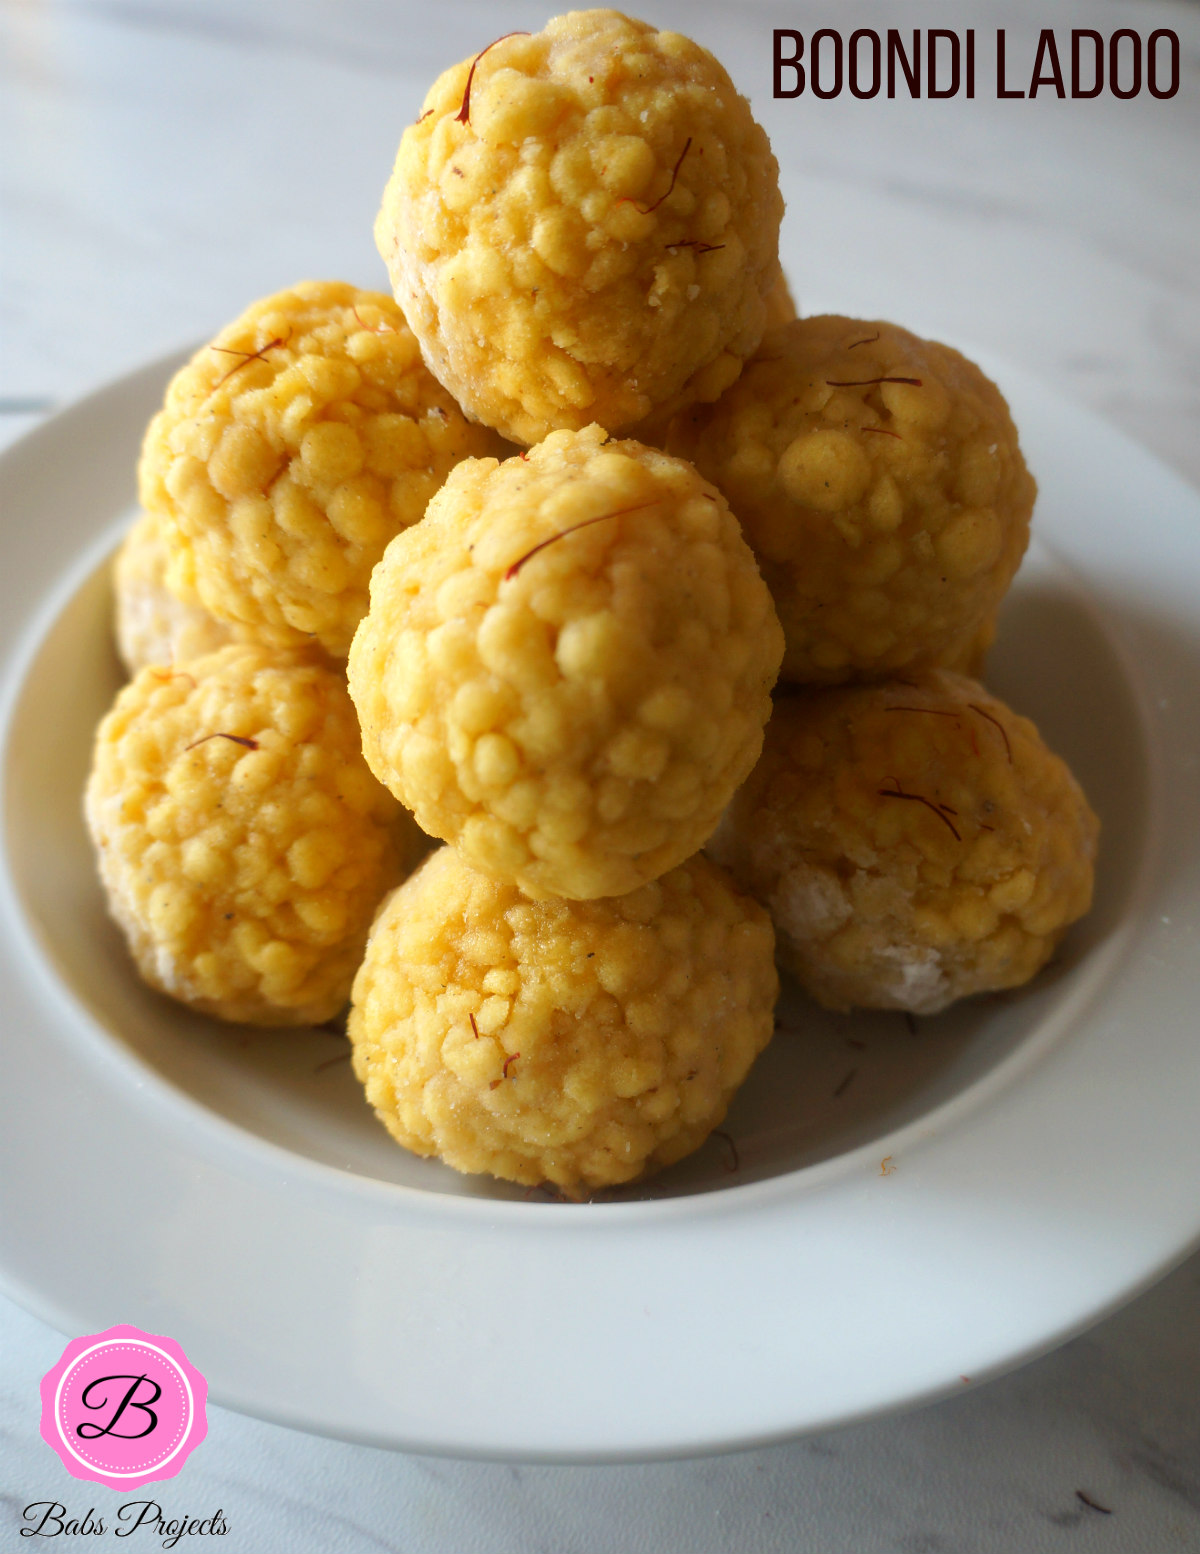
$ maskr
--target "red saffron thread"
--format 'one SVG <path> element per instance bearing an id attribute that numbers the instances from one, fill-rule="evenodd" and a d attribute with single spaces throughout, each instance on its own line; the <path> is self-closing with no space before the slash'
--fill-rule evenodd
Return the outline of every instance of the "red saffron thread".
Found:
<path id="1" fill-rule="evenodd" d="M 523 1196 L 525 1201 L 529 1201 L 535 1193 L 539 1193 L 548 1201 L 562 1203 L 570 1201 L 559 1189 L 548 1183 L 544 1182 L 535 1186 L 527 1188 Z"/>
<path id="2" fill-rule="evenodd" d="M 998 729 L 1004 741 L 1009 765 L 1013 765 L 1013 758 L 1010 740 L 1005 728 L 999 720 L 977 704 L 969 704 L 970 710 L 974 711 L 991 723 Z"/>
<path id="3" fill-rule="evenodd" d="M 281 336 L 274 338 L 256 352 L 246 352 L 228 348 L 218 347 L 214 345 L 208 348 L 222 354 L 231 354 L 242 358 L 218 382 L 214 387 L 220 387 L 237 371 L 256 360 L 265 360 L 266 352 L 276 347 L 286 344 L 291 334 L 285 337 Z"/>
<path id="4" fill-rule="evenodd" d="M 431 108 L 422 113 L 414 123 L 419 124 L 432 114 L 435 110 Z"/>
<path id="5" fill-rule="evenodd" d="M 377 334 L 398 332 L 391 326 L 383 325 L 371 326 L 367 325 L 359 313 L 356 306 L 352 305 L 351 310 L 359 324 L 364 331 Z"/>
<path id="6" fill-rule="evenodd" d="M 868 432 L 891 437 L 897 440 L 903 440 L 899 434 L 881 427 L 870 426 L 866 426 L 860 429 L 864 432 Z"/>
<path id="7" fill-rule="evenodd" d="M 584 520 L 554 534 L 540 542 L 509 566 L 503 576 L 504 581 L 510 581 L 529 560 L 548 546 L 585 527 L 655 505 L 655 500 L 643 502 Z"/>
<path id="8" fill-rule="evenodd" d="M 456 117 L 456 121 L 468 126 L 470 122 L 470 97 L 475 71 L 481 58 L 494 47 L 512 36 L 529 35 L 528 31 L 516 31 L 501 36 L 488 45 L 475 56 L 470 68 L 460 110 Z"/>
<path id="9" fill-rule="evenodd" d="M 698 255 L 723 249 L 727 245 L 723 244 L 716 245 L 696 240 L 685 240 L 665 245 L 669 253 L 679 248 L 693 248 Z"/>
<path id="10" fill-rule="evenodd" d="M 873 336 L 857 340 L 847 347 L 847 350 L 851 350 L 867 344 L 874 343 L 880 339 L 880 333 L 876 332 Z"/>
<path id="11" fill-rule="evenodd" d="M 850 1068 L 844 1077 L 838 1085 L 833 1091 L 832 1098 L 836 1099 L 841 1097 L 848 1089 L 852 1083 L 858 1072 L 858 1067 L 855 1066 Z"/>
<path id="12" fill-rule="evenodd" d="M 504 1080 L 509 1078 L 509 1069 L 511 1064 L 515 1063 L 520 1056 L 519 1051 L 506 1057 L 502 1067 L 502 1073 L 501 1078 L 491 1081 L 489 1087 L 491 1090 L 497 1088 Z"/>
<path id="13" fill-rule="evenodd" d="M 726 1168 L 731 1174 L 740 1171 L 740 1156 L 735 1142 L 730 1134 L 723 1130 L 714 1130 L 714 1136 L 722 1140 L 728 1148 L 731 1163 Z"/>
<path id="14" fill-rule="evenodd" d="M 185 747 L 185 753 L 214 738 L 222 738 L 242 746 L 250 750 L 258 750 L 259 742 L 252 738 L 218 731 L 202 737 Z"/>
<path id="15" fill-rule="evenodd" d="M 865 380 L 825 380 L 826 386 L 840 387 L 867 386 L 890 383 L 903 384 L 914 386 L 923 386 L 923 379 L 898 376 L 881 376 Z"/>
<path id="16" fill-rule="evenodd" d="M 1082 1490 L 1075 1490 L 1076 1497 L 1086 1506 L 1101 1514 L 1108 1515 L 1113 1514 L 1111 1508 L 1104 1507 L 1093 1499 Z"/>
<path id="17" fill-rule="evenodd" d="M 479 1039 L 480 1034 L 476 1022 L 475 1017 L 473 1013 L 469 1013 L 469 1019 L 473 1034 L 475 1040 Z"/>
<path id="18" fill-rule="evenodd" d="M 875 791 L 880 796 L 917 802 L 924 806 L 941 821 L 951 832 L 957 841 L 961 841 L 961 835 L 949 817 L 934 803 L 922 795 L 906 792 L 899 787 L 898 782 L 894 789 L 881 788 Z"/>
<path id="19" fill-rule="evenodd" d="M 337 1064 L 344 1062 L 349 1061 L 352 1055 L 352 1051 L 346 1051 L 328 1059 L 322 1061 L 314 1067 L 313 1072 L 315 1074 L 319 1073 Z"/>
<path id="20" fill-rule="evenodd" d="M 643 207 L 629 197 L 622 197 L 615 203 L 634 203 L 641 214 L 649 214 L 658 209 L 674 190 L 680 169 L 692 143 L 692 139 L 690 135 L 686 141 L 672 172 L 669 184 L 665 192 L 651 205 Z M 688 246 L 683 244 L 667 246 Z"/>
<path id="21" fill-rule="evenodd" d="M 913 706 L 901 705 L 893 705 L 882 709 L 886 712 L 918 713 L 948 717 L 957 720 L 959 715 L 952 711 L 940 709 L 930 709 Z"/>

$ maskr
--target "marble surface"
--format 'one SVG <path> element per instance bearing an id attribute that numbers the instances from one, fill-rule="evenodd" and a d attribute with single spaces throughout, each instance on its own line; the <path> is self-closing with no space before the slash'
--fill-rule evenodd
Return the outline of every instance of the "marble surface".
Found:
<path id="1" fill-rule="evenodd" d="M 253 298 L 306 274 L 385 284 L 369 229 L 396 142 L 434 72 L 504 28 L 540 26 L 546 8 L 525 2 L 387 0 L 0 0 L 0 443 L 88 388 L 214 329 Z M 1085 1336 L 1015 1374 L 930 1408 L 767 1450 L 674 1464 L 557 1468 L 423 1459 L 317 1439 L 214 1408 L 208 1442 L 158 1497 L 170 1514 L 226 1512 L 229 1554 L 277 1548 L 441 1554 L 646 1550 L 939 1554 L 1200 1550 L 1200 1259 L 1196 1258 Z M 997 102 L 984 76 L 974 102 L 770 100 L 770 29 L 829 25 L 832 8 L 805 0 L 664 0 L 646 12 L 701 39 L 724 59 L 773 136 L 787 199 L 784 260 L 801 305 L 890 318 L 1016 362 L 1108 417 L 1200 485 L 1200 5 L 1139 0 L 961 0 L 953 9 L 916 0 L 857 0 L 837 8 L 837 26 L 1006 27 L 1010 59 L 1030 65 L 1039 27 L 1174 28 L 1182 38 L 1183 82 L 1174 100 Z M 0 1549 L 37 1546 L 18 1536 L 22 1506 L 55 1497 L 77 1515 L 108 1494 L 71 1481 L 37 1435 L 38 1380 L 61 1353 L 62 1337 L 16 1307 L 0 1301 Z M 62 1537 L 54 1547 L 103 1546 L 104 1539 Z"/>

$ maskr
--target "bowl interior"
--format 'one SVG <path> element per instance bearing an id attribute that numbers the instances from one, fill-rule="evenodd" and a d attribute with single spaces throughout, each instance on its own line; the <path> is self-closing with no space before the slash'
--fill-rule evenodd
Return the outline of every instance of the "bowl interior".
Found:
<path id="1" fill-rule="evenodd" d="M 792 1172 L 858 1147 L 914 1120 L 976 1083 L 1063 1011 L 1068 1000 L 1099 995 L 1098 947 L 1118 929 L 1128 912 L 1144 847 L 1150 798 L 1147 740 L 1138 694 L 1119 649 L 1079 583 L 1044 547 L 1034 546 L 1004 608 L 987 675 L 989 688 L 1037 723 L 1049 745 L 1068 760 L 1102 820 L 1102 845 L 1095 906 L 1039 978 L 1017 993 L 974 999 L 934 1018 L 915 1021 L 896 1014 L 828 1015 L 791 988 L 781 1002 L 778 1033 L 739 1094 L 721 1130 L 695 1155 L 647 1183 L 605 1197 L 678 1197 Z M 329 1166 L 434 1193 L 517 1199 L 530 1194 L 490 1179 L 466 1177 L 397 1148 L 372 1115 L 350 1070 L 346 1041 L 331 1030 L 260 1032 L 194 1016 L 142 985 L 106 910 L 83 822 L 81 796 L 90 760 L 92 732 L 124 679 L 112 643 L 108 560 L 84 577 L 60 609 L 33 656 L 15 708 L 5 758 L 7 843 L 14 883 L 38 939 L 56 971 L 98 1024 L 97 1039 L 118 1042 L 193 1101 L 264 1140 Z"/>

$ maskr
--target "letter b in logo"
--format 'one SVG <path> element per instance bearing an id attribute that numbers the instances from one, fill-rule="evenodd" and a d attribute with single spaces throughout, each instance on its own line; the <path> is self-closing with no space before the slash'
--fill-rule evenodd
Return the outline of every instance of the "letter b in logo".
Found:
<path id="1" fill-rule="evenodd" d="M 206 1383 L 173 1340 L 144 1333 L 134 1327 L 122 1326 L 73 1341 L 42 1384 L 42 1434 L 74 1476 L 124 1490 L 174 1476 L 206 1433 Z"/>
<path id="2" fill-rule="evenodd" d="M 107 1423 L 103 1424 L 84 1419 L 76 1427 L 77 1435 L 89 1439 L 105 1435 L 114 1435 L 127 1440 L 139 1439 L 152 1433 L 158 1427 L 159 1419 L 150 1406 L 162 1397 L 162 1388 L 143 1372 L 140 1376 L 116 1375 L 101 1377 L 89 1382 L 82 1390 L 79 1399 L 85 1408 L 103 1410 L 108 1407 L 111 1397 L 110 1388 L 116 1384 L 131 1383 L 120 1400 Z M 141 1430 L 118 1430 L 116 1426 L 121 1417 L 131 1406 L 140 1414 L 146 1416 L 147 1421 Z M 144 1402 L 134 1402 L 135 1395 L 144 1387 L 151 1389 Z"/>

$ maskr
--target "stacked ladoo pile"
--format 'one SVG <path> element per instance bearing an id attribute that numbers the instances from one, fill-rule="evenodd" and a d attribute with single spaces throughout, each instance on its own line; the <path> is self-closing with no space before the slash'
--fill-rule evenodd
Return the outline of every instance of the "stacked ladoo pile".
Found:
<path id="1" fill-rule="evenodd" d="M 397 299 L 333 283 L 302 285 L 255 305 L 179 372 L 146 435 L 140 474 L 145 509 L 117 562 L 118 641 L 133 678 L 100 728 L 86 808 L 112 910 L 148 983 L 219 1018 L 287 1026 L 328 1019 L 350 998 L 355 1069 L 381 1119 L 402 1145 L 455 1166 L 579 1195 L 660 1169 L 703 1143 L 772 1033 L 779 959 L 822 1004 L 935 1011 L 959 996 L 1027 981 L 1090 902 L 1096 823 L 1075 781 L 1029 725 L 973 681 L 1026 543 L 1034 493 L 1003 398 L 971 362 L 889 324 L 794 316 L 777 251 L 782 202 L 768 141 L 717 61 L 689 40 L 598 10 L 503 39 L 441 76 L 402 142 L 375 231 Z M 428 841 L 447 842 L 410 873 Z"/>

